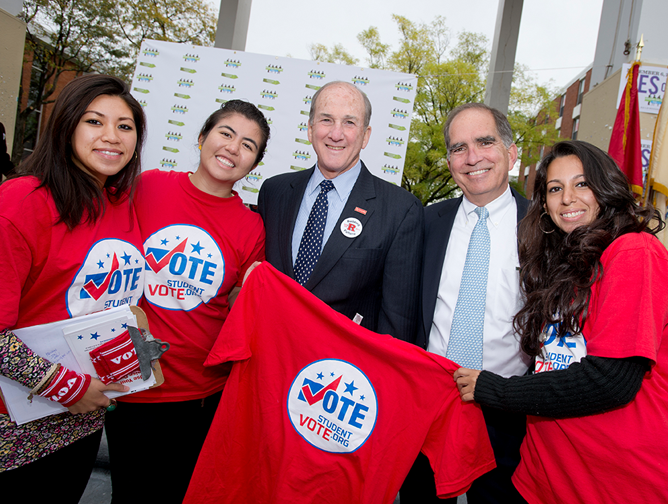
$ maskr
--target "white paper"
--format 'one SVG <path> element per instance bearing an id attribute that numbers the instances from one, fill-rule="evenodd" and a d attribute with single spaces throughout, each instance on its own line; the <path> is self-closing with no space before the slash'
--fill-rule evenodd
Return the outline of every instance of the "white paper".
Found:
<path id="1" fill-rule="evenodd" d="M 114 333 L 120 334 L 119 329 L 130 320 L 136 328 L 136 320 L 128 304 L 123 306 L 84 316 L 32 327 L 12 330 L 26 345 L 39 355 L 73 370 L 86 373 L 77 360 L 64 335 L 85 330 L 90 334 L 104 334 L 107 339 L 99 338 L 100 344 L 111 339 L 107 336 Z M 11 419 L 19 425 L 40 418 L 68 411 L 65 407 L 44 397 L 34 395 L 32 403 L 27 400 L 30 389 L 4 376 L 0 376 L 0 385 Z M 119 382 L 130 387 L 129 392 L 106 392 L 107 397 L 114 398 L 149 388 L 156 383 L 153 371 L 148 381 L 134 380 L 135 374 L 129 376 Z"/>
<path id="2" fill-rule="evenodd" d="M 64 337 L 76 360 L 79 365 L 82 372 L 98 378 L 99 377 L 90 359 L 89 352 L 113 339 L 125 331 L 128 325 L 136 327 L 136 319 L 132 313 L 121 318 L 114 313 L 105 318 L 101 318 L 96 324 L 94 328 L 90 328 L 88 323 L 80 323 L 73 326 L 68 326 L 62 330 Z"/>

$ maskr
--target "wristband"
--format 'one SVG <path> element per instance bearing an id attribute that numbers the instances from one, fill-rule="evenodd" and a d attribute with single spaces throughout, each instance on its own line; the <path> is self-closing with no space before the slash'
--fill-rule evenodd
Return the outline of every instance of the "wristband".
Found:
<path id="1" fill-rule="evenodd" d="M 56 374 L 61 367 L 61 364 L 57 363 L 54 363 L 45 375 L 31 391 L 27 399 L 31 404 L 33 398 L 35 394 L 39 395 L 40 393 L 46 386 L 51 380 L 54 374 Z"/>
<path id="2" fill-rule="evenodd" d="M 82 399 L 91 382 L 91 376 L 83 374 L 61 367 L 56 375 L 49 384 L 39 395 L 61 404 L 67 408 Z"/>
<path id="3" fill-rule="evenodd" d="M 105 385 L 121 379 L 131 373 L 140 369 L 140 367 L 135 348 L 128 331 L 125 331 L 115 338 L 89 352 L 91 360 L 100 379 Z"/>

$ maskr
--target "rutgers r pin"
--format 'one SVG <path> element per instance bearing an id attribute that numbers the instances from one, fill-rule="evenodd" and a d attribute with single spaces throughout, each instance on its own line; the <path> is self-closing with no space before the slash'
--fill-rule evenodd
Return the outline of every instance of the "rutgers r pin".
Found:
<path id="1" fill-rule="evenodd" d="M 354 238 L 360 235 L 363 228 L 362 223 L 358 219 L 354 218 L 346 218 L 342 223 L 340 228 L 343 235 L 349 238 Z"/>

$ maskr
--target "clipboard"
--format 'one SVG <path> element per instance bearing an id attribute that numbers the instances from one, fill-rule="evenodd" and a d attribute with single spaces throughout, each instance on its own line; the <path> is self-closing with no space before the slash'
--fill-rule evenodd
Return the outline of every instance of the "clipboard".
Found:
<path id="1" fill-rule="evenodd" d="M 122 325 L 134 322 L 137 327 L 148 330 L 148 323 L 145 313 L 139 307 L 124 305 L 123 306 L 83 316 L 41 325 L 18 329 L 13 331 L 26 345 L 39 355 L 53 362 L 58 362 L 70 369 L 81 372 L 81 367 L 65 337 L 65 333 L 77 330 L 81 332 L 81 336 L 88 335 L 101 345 L 115 337 L 114 331 L 122 329 Z M 0 394 L 10 414 L 10 418 L 19 425 L 44 417 L 68 411 L 63 405 L 40 396 L 34 396 L 32 402 L 27 401 L 30 389 L 4 376 L 0 376 Z M 107 398 L 115 398 L 158 386 L 165 382 L 158 360 L 152 362 L 153 368 L 150 378 L 144 382 L 140 379 L 131 379 L 133 374 L 118 382 L 130 386 L 129 392 L 106 392 Z"/>

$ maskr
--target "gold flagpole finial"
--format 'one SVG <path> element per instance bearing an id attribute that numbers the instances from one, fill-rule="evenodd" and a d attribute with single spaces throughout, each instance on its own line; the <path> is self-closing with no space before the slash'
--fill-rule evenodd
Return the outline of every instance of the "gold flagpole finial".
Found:
<path id="1" fill-rule="evenodd" d="M 637 45 L 636 57 L 635 59 L 636 61 L 640 61 L 642 52 L 644 45 L 644 34 L 641 34 L 641 37 L 639 42 Z"/>

